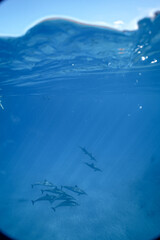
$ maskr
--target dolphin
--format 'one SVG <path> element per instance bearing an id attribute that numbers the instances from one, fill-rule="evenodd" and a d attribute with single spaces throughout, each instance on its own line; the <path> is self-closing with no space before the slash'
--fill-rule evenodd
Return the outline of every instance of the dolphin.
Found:
<path id="1" fill-rule="evenodd" d="M 55 186 L 53 183 L 49 182 L 46 180 L 43 181 L 45 182 L 38 182 L 34 184 L 32 184 L 32 188 L 35 186 L 40 185 L 41 186 L 54 187 L 55 187 Z"/>
<path id="2" fill-rule="evenodd" d="M 91 160 L 97 161 L 94 156 L 90 153 L 88 154 Z"/>
<path id="3" fill-rule="evenodd" d="M 68 201 L 64 201 L 54 207 L 52 207 L 52 208 L 55 212 L 56 208 L 66 206 L 72 206 L 70 207 L 74 206 L 78 206 L 80 205 L 76 202 L 74 201 L 70 201 L 66 200 Z"/>
<path id="4" fill-rule="evenodd" d="M 79 195 L 88 195 L 85 193 L 86 192 L 81 189 L 76 185 L 74 187 L 70 186 L 63 186 L 60 188 L 66 188 L 66 189 L 76 193 Z"/>
<path id="5" fill-rule="evenodd" d="M 56 198 L 56 197 L 57 196 L 53 195 L 46 194 L 46 195 L 35 200 L 32 200 L 32 202 L 33 206 L 35 202 L 42 201 L 50 201 L 48 202 L 53 203 Z"/>
<path id="6" fill-rule="evenodd" d="M 88 155 L 88 151 L 83 147 L 79 146 L 80 148 L 84 153 L 84 154 Z"/>
<path id="7" fill-rule="evenodd" d="M 85 162 L 84 163 L 95 171 L 99 171 L 102 172 L 102 170 L 98 168 L 93 164 L 95 163 L 90 163 L 92 164 Z"/>
<path id="8" fill-rule="evenodd" d="M 65 192 L 60 189 L 56 186 L 57 187 L 52 188 L 54 189 L 49 189 L 41 190 L 42 194 L 44 193 L 42 192 L 50 192 L 56 194 L 65 194 Z"/>
<path id="9" fill-rule="evenodd" d="M 96 158 L 91 154 L 93 153 L 88 152 L 85 148 L 80 146 L 80 148 L 84 153 L 85 154 L 89 156 L 91 160 L 96 161 L 97 161 Z"/>
<path id="10" fill-rule="evenodd" d="M 72 201 L 76 200 L 73 196 L 66 194 L 62 194 L 58 196 L 54 199 L 56 200 L 54 201 L 59 200 L 62 201 L 60 200 Z"/>

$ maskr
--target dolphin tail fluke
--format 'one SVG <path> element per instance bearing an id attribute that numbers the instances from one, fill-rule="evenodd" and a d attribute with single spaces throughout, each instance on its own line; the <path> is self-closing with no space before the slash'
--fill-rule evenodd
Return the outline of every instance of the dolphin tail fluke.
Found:
<path id="1" fill-rule="evenodd" d="M 32 199 L 32 205 L 34 205 L 34 201 Z"/>
<path id="2" fill-rule="evenodd" d="M 32 189 L 34 186 L 32 183 L 31 185 Z"/>
<path id="3" fill-rule="evenodd" d="M 52 208 L 55 213 L 56 210 L 53 206 Z"/>

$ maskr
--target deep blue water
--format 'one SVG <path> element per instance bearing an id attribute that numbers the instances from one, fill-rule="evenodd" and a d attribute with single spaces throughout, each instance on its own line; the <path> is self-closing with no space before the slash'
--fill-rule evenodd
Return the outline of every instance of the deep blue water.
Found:
<path id="1" fill-rule="evenodd" d="M 33 27 L 23 36 L 15 38 L 11 37 L 0 37 L 0 166 L 0 230 L 4 232 L 18 240 L 48 240 L 52 239 L 61 240 L 148 240 L 152 239 L 160 234 L 160 69 L 160 15 L 153 19 L 146 18 L 139 22 L 139 29 L 131 32 L 127 31 L 121 32 L 106 28 L 86 25 L 62 19 L 52 19 L 44 21 Z M 31 201 L 43 196 L 40 190 L 47 187 L 38 186 L 30 187 L 37 182 L 42 182 L 46 179 L 59 187 L 64 185 L 71 186 L 79 185 L 88 195 L 78 195 L 67 190 L 66 192 L 76 198 L 79 206 L 73 207 L 58 207 L 54 213 L 52 208 L 61 202 L 50 203 L 45 201 L 37 202 L 33 205 Z M 96 172 L 83 162 L 94 163 L 103 172 Z M 92 159 L 79 148 L 83 147 L 97 159 L 96 163 Z"/>

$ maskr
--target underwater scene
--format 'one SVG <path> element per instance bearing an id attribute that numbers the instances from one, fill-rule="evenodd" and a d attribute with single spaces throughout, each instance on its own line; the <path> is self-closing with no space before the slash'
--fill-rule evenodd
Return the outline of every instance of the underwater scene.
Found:
<path id="1" fill-rule="evenodd" d="M 67 19 L 46 19 L 28 30 L 22 37 L 0 37 L 0 183 L 1 187 L 0 204 L 0 230 L 14 239 L 21 240 L 115 240 L 152 240 L 160 235 L 160 16 L 157 12 L 154 18 L 144 18 L 138 22 L 138 30 L 132 31 L 120 31 L 109 28 L 86 24 Z"/>

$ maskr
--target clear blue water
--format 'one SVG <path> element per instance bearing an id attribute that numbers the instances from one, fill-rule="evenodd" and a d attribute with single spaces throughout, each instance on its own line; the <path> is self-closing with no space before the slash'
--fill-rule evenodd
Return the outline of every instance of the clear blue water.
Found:
<path id="1" fill-rule="evenodd" d="M 160 108 L 160 15 L 153 19 L 146 18 L 140 21 L 138 30 L 130 32 L 126 31 L 122 32 L 107 28 L 85 25 L 61 19 L 47 20 L 40 23 L 32 28 L 23 36 L 16 38 L 6 37 L 0 38 L 0 157 L 0 230 L 16 239 L 31 240 L 37 239 L 46 240 L 54 239 L 59 240 L 129 240 L 152 239 L 160 234 Z M 56 206 L 59 202 L 38 201 L 33 205 L 31 201 L 43 196 L 40 189 L 47 189 L 42 186 L 30 186 L 37 182 L 46 180 L 58 186 L 73 186 L 77 185 L 88 194 L 80 196 L 73 192 L 65 190 L 76 198 L 79 206 L 73 207 L 58 207 L 55 212 L 50 208 Z M 103 172 L 95 171 L 83 162 L 94 163 Z M 79 148 L 83 147 L 97 159 L 96 163 Z"/>

